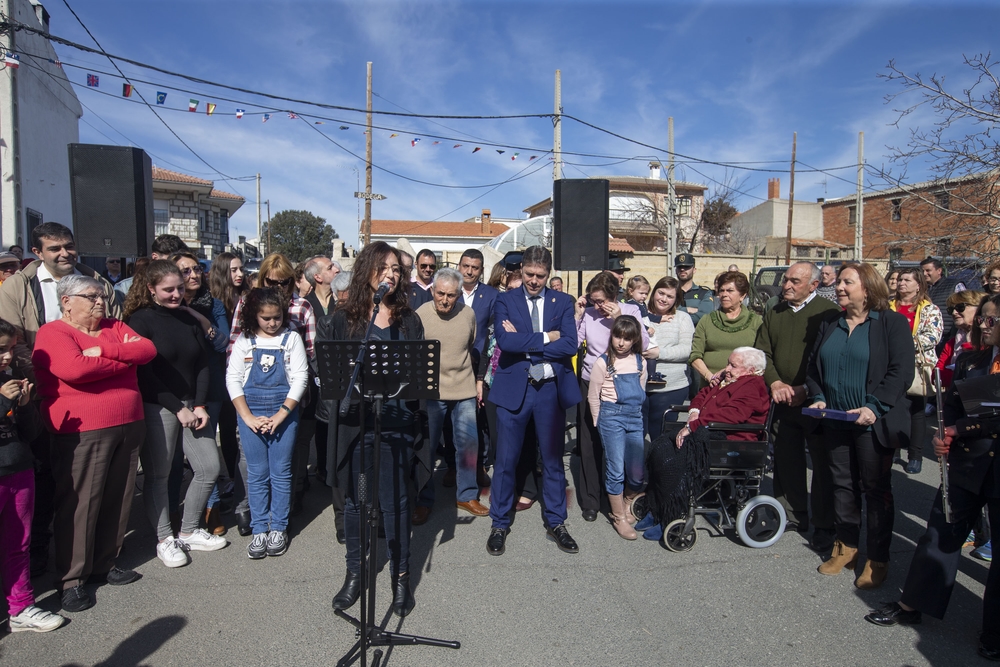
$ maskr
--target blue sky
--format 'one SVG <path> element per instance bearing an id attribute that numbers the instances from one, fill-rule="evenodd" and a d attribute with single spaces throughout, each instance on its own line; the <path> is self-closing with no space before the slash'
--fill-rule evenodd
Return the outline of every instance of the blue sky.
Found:
<path id="1" fill-rule="evenodd" d="M 995 48 L 1000 9 L 996 3 L 921 2 L 799 3 L 722 2 L 320 2 L 69 0 L 106 51 L 169 70 L 254 91 L 354 108 L 365 105 L 365 62 L 373 61 L 376 110 L 485 116 L 552 113 L 554 70 L 561 69 L 564 113 L 655 148 L 646 148 L 566 119 L 563 124 L 563 150 L 594 156 L 566 155 L 565 178 L 607 174 L 647 175 L 649 159 L 666 160 L 667 117 L 675 118 L 675 152 L 702 160 L 747 163 L 784 173 L 729 169 L 738 176 L 749 175 L 738 208 L 748 209 L 765 197 L 767 178 L 779 175 L 786 197 L 792 132 L 798 131 L 798 169 L 840 167 L 856 163 L 858 131 L 864 131 L 867 162 L 884 164 L 887 146 L 905 143 L 908 131 L 891 126 L 897 116 L 882 98 L 896 89 L 876 76 L 892 58 L 903 70 L 943 74 L 958 87 L 969 79 L 961 58 Z M 216 187 L 242 194 L 249 201 L 230 221 L 237 233 L 255 236 L 255 191 L 253 182 L 222 182 L 222 176 L 262 175 L 262 199 L 270 200 L 271 210 L 306 209 L 325 218 L 351 244 L 357 239 L 358 202 L 352 195 L 364 181 L 363 162 L 344 150 L 364 156 L 363 115 L 230 91 L 120 64 L 151 103 L 159 89 L 168 92 L 166 107 L 185 110 L 191 97 L 199 99 L 198 114 L 159 108 L 164 119 L 212 168 L 193 155 L 143 106 L 121 97 L 121 84 L 107 58 L 56 45 L 69 78 L 82 84 L 88 71 L 100 75 L 100 91 L 75 88 L 86 109 L 80 127 L 81 142 L 141 145 L 158 166 L 216 180 Z M 373 205 L 373 218 L 464 220 L 489 207 L 495 217 L 523 217 L 522 209 L 551 195 L 551 119 L 445 120 L 376 116 L 374 138 L 374 164 L 423 184 L 375 169 L 373 190 L 388 198 Z M 796 173 L 796 200 L 851 195 L 856 172 L 851 168 L 828 173 Z M 48 0 L 52 34 L 92 47 L 93 43 L 61 1 Z M 678 178 L 710 185 L 725 178 L 725 167 L 680 161 Z M 906 127 L 930 122 L 926 110 L 908 117 Z M 203 112 L 208 101 L 219 105 L 211 118 Z M 469 187 L 512 180 L 492 190 Z M 927 176 L 919 168 L 910 170 L 911 181 Z M 235 108 L 244 108 L 248 115 L 237 121 Z"/>

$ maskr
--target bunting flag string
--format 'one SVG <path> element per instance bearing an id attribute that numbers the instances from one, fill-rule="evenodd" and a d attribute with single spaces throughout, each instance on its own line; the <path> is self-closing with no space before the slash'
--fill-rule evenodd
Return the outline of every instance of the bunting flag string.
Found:
<path id="1" fill-rule="evenodd" d="M 244 109 L 239 109 L 239 107 L 236 111 L 236 118 L 238 119 L 242 119 L 243 115 L 244 115 L 245 111 Z"/>
<path id="2" fill-rule="evenodd" d="M 539 156 L 534 155 L 529 157 L 529 162 L 534 161 Z"/>
<path id="3" fill-rule="evenodd" d="M 123 97 L 130 98 L 132 94 L 133 90 L 133 86 L 127 83 L 123 83 L 123 89 L 122 93 Z"/>
<path id="4" fill-rule="evenodd" d="M 290 112 L 287 114 L 288 118 L 293 120 L 298 119 L 298 116 L 294 113 Z"/>
<path id="5" fill-rule="evenodd" d="M 191 98 L 189 101 L 188 110 L 191 112 L 196 112 L 199 104 L 199 101 L 195 99 Z"/>
<path id="6" fill-rule="evenodd" d="M 505 153 L 505 151 L 500 149 L 496 149 L 496 152 L 501 155 Z"/>
<path id="7" fill-rule="evenodd" d="M 49 63 L 61 68 L 62 68 L 62 62 L 60 61 L 49 58 L 50 59 L 47 59 Z"/>
<path id="8" fill-rule="evenodd" d="M 417 143 L 418 143 L 422 140 L 419 138 L 413 138 L 411 141 L 411 147 L 415 147 Z"/>
<path id="9" fill-rule="evenodd" d="M 516 160 L 519 154 L 518 152 L 515 152 L 511 158 L 512 161 Z"/>
<path id="10" fill-rule="evenodd" d="M 344 125 L 340 125 L 338 129 L 343 131 L 344 130 L 348 130 L 350 129 L 349 126 Z M 323 123 L 319 123 L 317 124 L 321 124 Z"/>
<path id="11" fill-rule="evenodd" d="M 472 152 L 474 154 L 480 151 L 482 149 L 478 146 L 474 148 Z"/>
<path id="12" fill-rule="evenodd" d="M 91 74 L 87 74 L 87 87 L 99 87 L 99 76 Z"/>
<path id="13" fill-rule="evenodd" d="M 390 139 L 393 138 L 397 137 L 399 135 L 396 133 L 391 133 L 389 137 Z M 366 132 L 367 134 L 367 131 Z"/>
<path id="14" fill-rule="evenodd" d="M 456 149 L 461 147 L 463 145 L 461 144 L 455 144 L 453 147 L 453 149 Z"/>
<path id="15" fill-rule="evenodd" d="M 217 106 L 215 103 L 207 103 L 206 106 L 206 112 L 208 116 L 214 115 L 213 114 Z"/>
<path id="16" fill-rule="evenodd" d="M 270 119 L 271 115 L 270 113 L 264 113 L 262 117 L 262 123 L 265 123 Z"/>
<path id="17" fill-rule="evenodd" d="M 164 105 L 167 97 L 167 93 L 163 92 L 157 92 L 156 97 L 156 105 Z"/>
<path id="18" fill-rule="evenodd" d="M 13 69 L 19 69 L 19 55 L 10 52 L 6 52 L 4 62 L 6 67 Z"/>

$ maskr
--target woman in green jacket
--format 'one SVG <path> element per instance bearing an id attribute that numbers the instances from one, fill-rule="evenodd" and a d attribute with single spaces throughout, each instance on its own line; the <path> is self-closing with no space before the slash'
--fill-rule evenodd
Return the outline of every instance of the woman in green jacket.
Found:
<path id="1" fill-rule="evenodd" d="M 695 373 L 695 381 L 701 378 L 700 386 L 707 384 L 715 374 L 724 369 L 733 350 L 742 346 L 753 347 L 757 330 L 762 322 L 761 317 L 742 304 L 749 291 L 749 283 L 745 274 L 730 270 L 717 278 L 719 309 L 700 319 L 695 330 L 689 362 Z"/>

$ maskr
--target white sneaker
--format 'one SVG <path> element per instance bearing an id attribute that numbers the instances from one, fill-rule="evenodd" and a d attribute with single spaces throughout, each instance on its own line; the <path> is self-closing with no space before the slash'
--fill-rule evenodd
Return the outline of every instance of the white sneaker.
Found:
<path id="1" fill-rule="evenodd" d="M 228 545 L 228 541 L 220 536 L 210 534 L 206 530 L 199 528 L 186 537 L 178 535 L 178 541 L 182 542 L 189 550 L 196 551 L 214 551 L 222 549 Z"/>
<path id="2" fill-rule="evenodd" d="M 59 628 L 67 620 L 63 616 L 43 610 L 36 606 L 30 605 L 24 609 L 17 615 L 9 618 L 10 632 L 32 631 L 39 632 L 48 632 Z"/>
<path id="3" fill-rule="evenodd" d="M 158 557 L 166 567 L 171 568 L 181 567 L 188 564 L 189 558 L 182 545 L 178 540 L 171 538 L 157 544 L 156 551 Z"/>

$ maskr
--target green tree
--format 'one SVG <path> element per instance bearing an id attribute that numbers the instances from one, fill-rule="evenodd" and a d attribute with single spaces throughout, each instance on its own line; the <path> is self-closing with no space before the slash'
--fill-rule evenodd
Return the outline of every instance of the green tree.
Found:
<path id="1" fill-rule="evenodd" d="M 270 222 L 262 225 L 262 245 L 274 252 L 283 254 L 291 261 L 295 263 L 316 255 L 330 256 L 332 241 L 339 237 L 335 230 L 324 219 L 304 210 L 288 210 L 279 212 L 273 216 Z"/>

